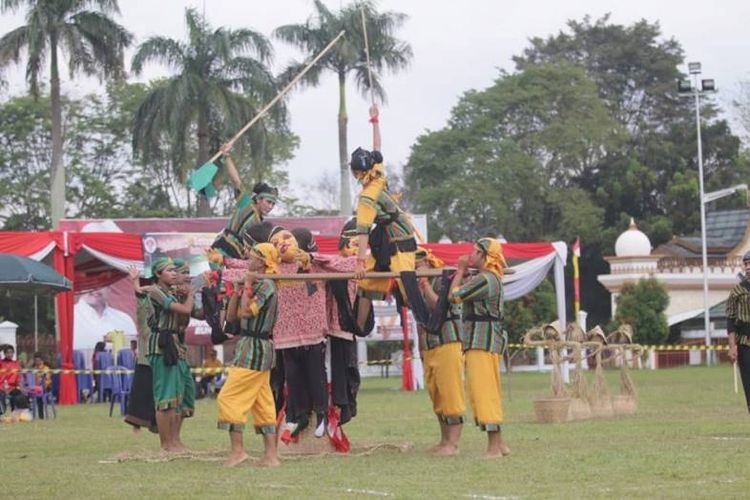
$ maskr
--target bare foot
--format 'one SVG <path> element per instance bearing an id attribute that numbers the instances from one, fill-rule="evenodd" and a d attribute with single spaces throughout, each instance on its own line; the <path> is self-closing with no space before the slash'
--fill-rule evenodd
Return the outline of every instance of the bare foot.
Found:
<path id="1" fill-rule="evenodd" d="M 501 443 L 499 449 L 500 447 L 500 451 L 503 456 L 507 456 L 511 454 L 511 450 L 510 449 L 505 443 Z"/>
<path id="2" fill-rule="evenodd" d="M 189 453 L 190 449 L 180 442 L 177 442 L 171 449 L 176 453 Z"/>
<path id="3" fill-rule="evenodd" d="M 443 446 L 439 447 L 432 451 L 432 455 L 435 456 L 445 457 L 450 456 L 455 456 L 459 454 L 459 450 L 458 447 L 450 444 L 446 444 Z"/>
<path id="4" fill-rule="evenodd" d="M 249 459 L 249 455 L 243 451 L 243 452 L 236 454 L 230 454 L 228 458 L 224 463 L 224 467 L 229 467 L 227 468 L 235 467 L 241 464 Z"/>
<path id="5" fill-rule="evenodd" d="M 492 459 L 501 458 L 504 456 L 503 455 L 499 449 L 495 449 L 491 450 L 488 449 L 483 456 L 483 458 L 488 459 Z"/>
<path id="6" fill-rule="evenodd" d="M 428 454 L 429 453 L 434 453 L 441 448 L 442 448 L 448 444 L 440 440 L 440 442 L 427 449 Z"/>
<path id="7" fill-rule="evenodd" d="M 280 460 L 276 457 L 268 457 L 264 456 L 257 464 L 258 467 L 268 467 L 270 468 L 275 467 L 279 467 L 281 464 Z"/>

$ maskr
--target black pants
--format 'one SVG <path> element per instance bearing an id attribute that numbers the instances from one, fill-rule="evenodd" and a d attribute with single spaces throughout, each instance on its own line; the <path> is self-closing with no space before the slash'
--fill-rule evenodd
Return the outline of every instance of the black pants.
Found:
<path id="1" fill-rule="evenodd" d="M 747 407 L 750 413 L 750 346 L 744 345 L 738 345 L 738 355 L 737 362 L 745 394 Z"/>
<path id="2" fill-rule="evenodd" d="M 325 364 L 325 342 L 319 344 L 281 350 L 283 356 L 284 370 L 287 386 L 287 422 L 307 423 L 310 412 L 322 413 L 326 411 L 328 402 L 327 383 Z"/>
<path id="3" fill-rule="evenodd" d="M 339 407 L 341 414 L 339 422 L 343 425 L 356 415 L 357 410 L 356 403 L 356 398 L 360 384 L 360 375 L 358 367 L 357 347 L 356 342 L 336 337 L 329 337 L 331 354 L 332 398 L 333 404 Z"/>
<path id="4" fill-rule="evenodd" d="M 283 355 L 281 350 L 276 350 L 275 364 L 271 371 L 270 378 L 270 384 L 274 398 L 276 410 L 276 413 L 279 414 L 281 410 L 287 402 L 284 392 L 285 379 Z M 287 413 L 289 412 L 289 408 L 287 406 Z"/>

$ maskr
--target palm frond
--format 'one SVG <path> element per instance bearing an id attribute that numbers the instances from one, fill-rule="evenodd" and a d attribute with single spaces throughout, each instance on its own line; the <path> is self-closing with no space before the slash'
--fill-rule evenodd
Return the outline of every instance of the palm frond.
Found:
<path id="1" fill-rule="evenodd" d="M 161 63 L 174 69 L 179 69 L 185 62 L 187 49 L 182 43 L 166 37 L 155 36 L 148 39 L 140 45 L 131 63 L 131 70 L 136 74 L 140 74 L 145 64 L 149 62 L 154 62 Z"/>
<path id="2" fill-rule="evenodd" d="M 120 25 L 102 13 L 91 11 L 84 11 L 71 16 L 70 22 L 75 28 L 77 33 L 90 50 L 94 63 L 89 69 L 88 74 L 99 74 L 106 78 L 122 78 L 124 74 L 124 50 L 132 43 L 133 35 Z M 71 59 L 74 54 L 70 53 Z"/>
<path id="3" fill-rule="evenodd" d="M 0 67 L 3 67 L 11 63 L 18 63 L 20 60 L 20 56 L 23 49 L 27 47 L 28 41 L 29 31 L 27 26 L 22 26 L 7 33 L 0 38 Z"/>
<path id="4" fill-rule="evenodd" d="M 232 54 L 241 55 L 254 54 L 257 59 L 264 63 L 270 63 L 273 57 L 273 48 L 269 40 L 262 34 L 250 29 L 228 30 L 229 47 Z"/>

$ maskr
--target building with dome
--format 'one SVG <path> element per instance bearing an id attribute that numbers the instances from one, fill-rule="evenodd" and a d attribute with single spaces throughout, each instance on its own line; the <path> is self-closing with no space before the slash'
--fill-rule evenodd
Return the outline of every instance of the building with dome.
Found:
<path id="1" fill-rule="evenodd" d="M 705 337 L 704 330 L 703 274 L 700 236 L 676 237 L 653 250 L 647 236 L 637 228 L 636 222 L 631 219 L 630 226 L 618 238 L 615 244 L 615 255 L 604 257 L 610 266 L 610 274 L 597 276 L 599 281 L 611 294 L 613 316 L 616 311 L 616 300 L 624 284 L 646 278 L 653 277 L 663 284 L 668 291 L 670 302 L 666 312 L 669 326 L 679 329 L 683 340 L 701 340 Z M 750 210 L 710 211 L 706 217 L 706 225 L 709 292 L 708 296 L 711 316 L 711 336 L 715 338 L 726 337 L 726 320 L 723 305 L 730 291 L 738 282 L 737 274 L 743 271 L 742 256 L 750 247 Z"/>

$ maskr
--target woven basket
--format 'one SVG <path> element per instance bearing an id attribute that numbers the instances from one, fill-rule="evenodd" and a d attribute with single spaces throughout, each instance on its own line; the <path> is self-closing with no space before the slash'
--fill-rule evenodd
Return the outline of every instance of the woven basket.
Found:
<path id="1" fill-rule="evenodd" d="M 592 415 L 599 418 L 608 418 L 614 416 L 614 411 L 612 403 L 610 398 L 592 401 L 591 407 Z"/>
<path id="2" fill-rule="evenodd" d="M 568 420 L 584 420 L 588 419 L 592 417 L 592 413 L 591 408 L 588 402 L 580 398 L 572 398 L 570 403 L 569 410 Z"/>
<path id="3" fill-rule="evenodd" d="M 614 397 L 613 404 L 612 404 L 614 413 L 618 415 L 631 415 L 637 413 L 637 402 L 635 398 L 631 395 L 619 395 Z"/>
<path id="4" fill-rule="evenodd" d="M 560 423 L 568 421 L 569 411 L 571 399 L 569 398 L 546 398 L 542 399 L 538 399 L 533 401 L 536 418 L 539 423 Z"/>

